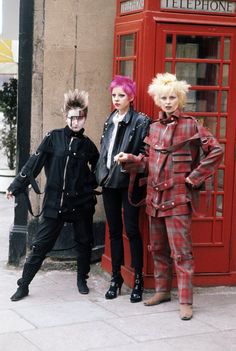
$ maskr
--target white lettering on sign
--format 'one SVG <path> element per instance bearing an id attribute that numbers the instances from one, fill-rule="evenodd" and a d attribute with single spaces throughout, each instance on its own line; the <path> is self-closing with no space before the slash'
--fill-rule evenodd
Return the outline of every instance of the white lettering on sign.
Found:
<path id="1" fill-rule="evenodd" d="M 231 1 L 223 0 L 225 1 L 217 0 L 161 0 L 161 9 L 172 9 L 181 10 L 209 12 L 220 13 L 234 14 L 236 6 L 235 2 Z"/>
<path id="2" fill-rule="evenodd" d="M 125 13 L 135 11 L 140 10 L 144 8 L 144 0 L 127 0 L 129 1 L 122 2 L 121 5 L 121 13 Z"/>

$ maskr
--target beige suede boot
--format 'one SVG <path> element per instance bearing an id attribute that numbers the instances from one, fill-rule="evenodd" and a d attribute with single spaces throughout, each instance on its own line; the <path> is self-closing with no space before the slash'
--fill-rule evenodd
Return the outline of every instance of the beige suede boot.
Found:
<path id="1" fill-rule="evenodd" d="M 180 304 L 180 316 L 181 320 L 190 320 L 193 316 L 193 312 L 192 305 L 190 304 Z"/>
<path id="2" fill-rule="evenodd" d="M 154 296 L 149 299 L 143 302 L 145 306 L 150 306 L 157 305 L 161 303 L 166 302 L 171 300 L 171 297 L 170 292 L 156 292 Z"/>

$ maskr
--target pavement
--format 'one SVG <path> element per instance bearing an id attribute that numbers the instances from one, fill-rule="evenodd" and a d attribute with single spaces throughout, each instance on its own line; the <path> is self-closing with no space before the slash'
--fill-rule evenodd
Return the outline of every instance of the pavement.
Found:
<path id="1" fill-rule="evenodd" d="M 31 284 L 29 296 L 21 301 L 15 302 L 10 301 L 10 297 L 16 290 L 16 281 L 20 276 L 21 270 L 7 265 L 8 251 L 9 229 L 13 221 L 13 201 L 7 201 L 2 193 L 0 195 L 0 221 L 1 225 L 0 240 L 0 351 L 78 351 L 82 350 L 123 351 L 200 351 L 236 351 L 236 287 L 194 288 L 194 318 L 189 321 L 180 321 L 178 313 L 177 291 L 173 290 L 171 302 L 164 303 L 158 306 L 148 307 L 144 306 L 142 302 L 134 304 L 129 302 L 130 291 L 129 287 L 122 287 L 122 294 L 113 300 L 107 300 L 103 297 L 109 285 L 109 275 L 102 270 L 99 263 L 93 264 L 88 282 L 91 292 L 87 295 L 79 295 L 76 284 L 76 271 L 64 270 L 40 271 Z M 154 291 L 145 291 L 144 300 L 152 295 Z"/>

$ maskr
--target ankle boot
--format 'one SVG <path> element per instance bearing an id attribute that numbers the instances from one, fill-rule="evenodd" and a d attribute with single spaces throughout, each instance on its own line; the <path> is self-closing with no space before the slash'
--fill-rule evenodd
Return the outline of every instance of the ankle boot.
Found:
<path id="1" fill-rule="evenodd" d="M 193 316 L 193 312 L 192 305 L 190 304 L 180 304 L 180 316 L 181 320 L 190 320 Z"/>
<path id="2" fill-rule="evenodd" d="M 145 306 L 150 306 L 157 305 L 162 303 L 167 302 L 171 300 L 171 297 L 170 292 L 156 292 L 153 297 L 143 302 Z"/>
<path id="3" fill-rule="evenodd" d="M 117 290 L 119 290 L 119 294 L 121 294 L 121 288 L 123 283 L 123 279 L 120 273 L 120 272 L 113 274 L 112 277 L 109 289 L 108 290 L 105 295 L 105 298 L 108 299 L 113 299 L 117 297 Z"/>
<path id="4" fill-rule="evenodd" d="M 90 270 L 90 268 L 91 248 L 85 247 L 81 245 L 78 249 L 77 268 L 77 285 L 79 293 L 83 294 L 87 294 L 89 293 L 89 289 L 87 285 L 87 279 L 89 278 L 88 274 Z"/>
<path id="5" fill-rule="evenodd" d="M 28 296 L 29 292 L 29 290 L 28 285 L 26 285 L 22 283 L 22 279 L 19 279 L 17 282 L 18 286 L 19 286 L 16 291 L 11 297 L 10 299 L 13 301 L 17 301 L 20 300 L 25 297 Z"/>
<path id="6" fill-rule="evenodd" d="M 130 301 L 130 302 L 134 303 L 142 301 L 143 287 L 143 279 L 142 274 L 135 274 L 134 286 L 131 294 Z"/>
<path id="7" fill-rule="evenodd" d="M 87 274 L 86 276 L 78 276 L 77 280 L 77 284 L 78 290 L 81 294 L 88 294 L 89 292 L 89 287 L 88 289 L 86 278 L 88 278 Z"/>
<path id="8" fill-rule="evenodd" d="M 25 262 L 23 269 L 22 276 L 17 282 L 18 288 L 15 293 L 11 296 L 11 300 L 13 301 L 17 301 L 25 297 L 29 294 L 29 285 L 40 268 L 44 258 L 40 258 L 34 263 Z"/>

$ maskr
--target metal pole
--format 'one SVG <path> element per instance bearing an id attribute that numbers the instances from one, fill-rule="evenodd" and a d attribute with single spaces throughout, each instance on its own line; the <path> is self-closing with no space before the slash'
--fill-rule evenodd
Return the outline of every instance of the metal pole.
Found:
<path id="1" fill-rule="evenodd" d="M 31 102 L 32 80 L 32 65 L 33 43 L 33 26 L 34 4 L 34 0 L 20 0 L 19 40 L 19 56 L 18 79 L 18 95 L 17 118 L 17 159 L 16 163 L 17 171 L 19 171 L 25 163 L 29 156 L 30 150 L 30 139 L 31 117 Z M 14 223 L 10 229 L 9 244 L 9 252 L 8 263 L 17 266 L 19 265 L 21 260 L 26 255 L 27 235 L 27 217 L 28 211 L 23 196 L 19 196 L 15 201 Z"/>

